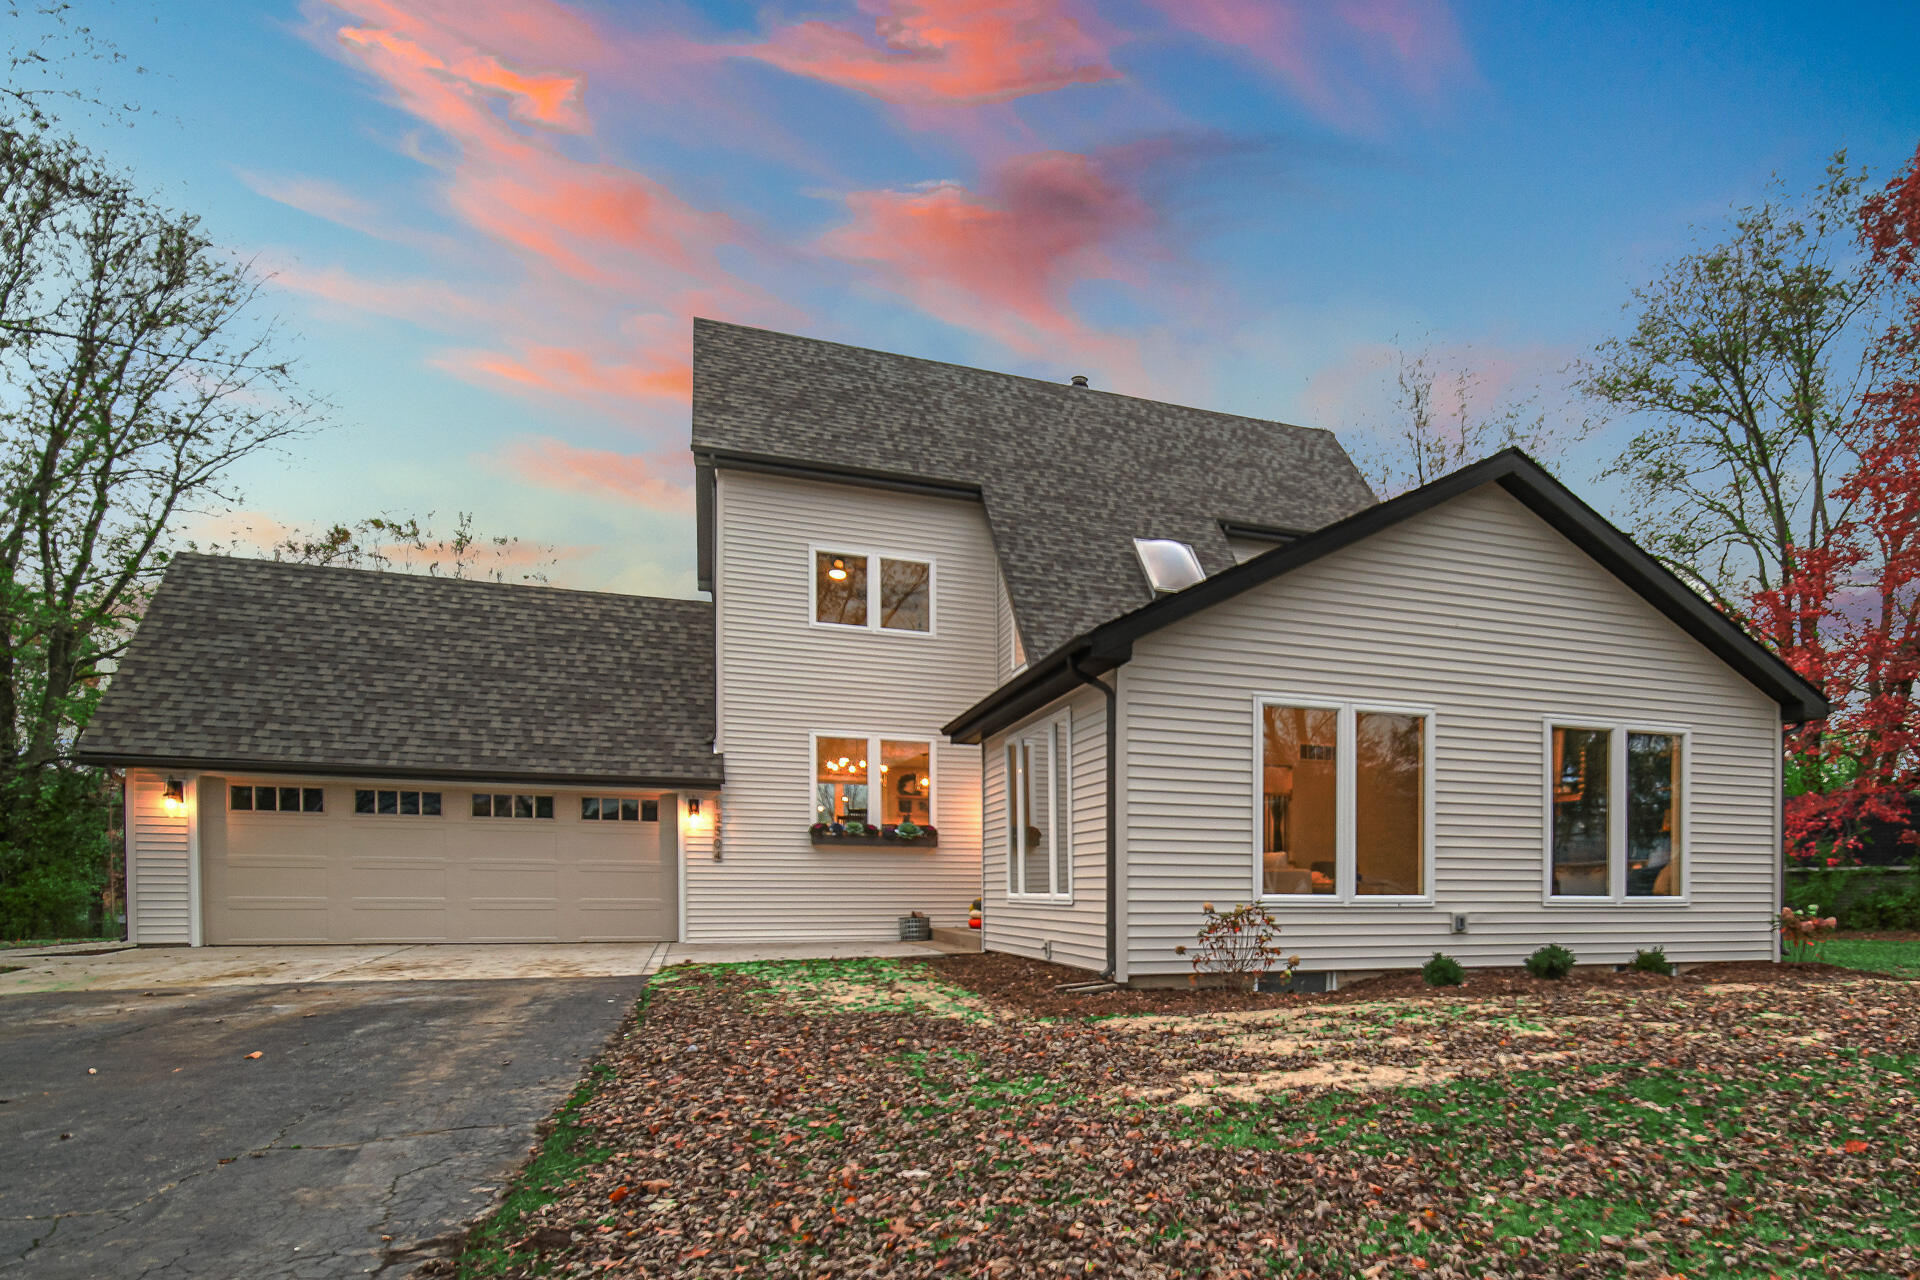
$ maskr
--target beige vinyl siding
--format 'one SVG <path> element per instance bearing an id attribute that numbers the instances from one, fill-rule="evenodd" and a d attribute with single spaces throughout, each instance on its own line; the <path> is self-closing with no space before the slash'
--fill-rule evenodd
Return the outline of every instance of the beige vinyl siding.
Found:
<path id="1" fill-rule="evenodd" d="M 175 814 L 164 805 L 165 774 L 131 769 L 127 775 L 127 852 L 130 910 L 130 940 L 137 944 L 191 944 L 193 940 L 193 880 L 190 812 L 196 801 L 196 787 L 190 782 L 186 789 L 187 803 Z"/>
<path id="2" fill-rule="evenodd" d="M 1236 563 L 1243 563 L 1265 552 L 1283 544 L 1269 539 L 1245 537 L 1229 537 L 1227 541 Z"/>
<path id="3" fill-rule="evenodd" d="M 1639 947 L 1662 945 L 1674 960 L 1770 958 L 1778 853 L 1778 707 L 1495 485 L 1485 487 L 1139 641 L 1124 675 L 1127 944 L 1130 977 L 1186 972 L 1173 947 L 1192 940 L 1202 901 L 1245 902 L 1254 889 L 1254 695 L 1264 694 L 1424 705 L 1435 709 L 1435 903 L 1404 906 L 1276 905 L 1284 947 L 1312 970 L 1416 965 L 1441 949 L 1469 964 L 1511 964 L 1550 940 L 1571 947 L 1584 963 L 1622 962 Z M 1626 721 L 1690 729 L 1690 905 L 1544 905 L 1544 716 Z M 1451 912 L 1469 914 L 1469 933 L 1449 934 Z"/>
<path id="4" fill-rule="evenodd" d="M 995 578 L 995 615 L 996 669 L 1001 683 L 1012 676 L 1016 668 L 1016 656 L 1014 617 L 1009 595 L 1003 578 L 996 571 Z"/>
<path id="5" fill-rule="evenodd" d="M 918 909 L 940 926 L 962 926 L 980 885 L 980 750 L 945 742 L 939 727 L 997 685 L 996 562 L 983 511 L 973 502 L 723 470 L 716 477 L 719 716 L 728 779 L 721 805 L 716 850 L 688 836 L 686 940 L 889 939 L 900 915 Z M 852 733 L 926 741 L 932 745 L 938 847 L 813 847 L 806 831 L 813 814 L 813 733 Z M 933 635 L 848 631 L 812 626 L 811 546 L 931 559 L 935 563 Z"/>
<path id="6" fill-rule="evenodd" d="M 1105 967 L 1105 792 L 1106 718 L 1104 696 L 1089 688 L 1061 700 L 986 743 L 983 948 L 1043 958 L 1047 941 L 1053 942 L 1053 961 L 1097 971 Z M 1007 890 L 1009 839 L 1005 746 L 1009 739 L 1030 726 L 1053 719 L 1070 712 L 1070 801 L 1072 852 L 1072 902 L 1010 899 Z"/>

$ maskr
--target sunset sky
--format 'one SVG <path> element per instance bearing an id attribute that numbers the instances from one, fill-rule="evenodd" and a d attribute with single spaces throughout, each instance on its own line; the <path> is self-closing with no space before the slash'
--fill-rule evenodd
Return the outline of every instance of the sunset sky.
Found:
<path id="1" fill-rule="evenodd" d="M 1086 372 L 1100 388 L 1332 428 L 1354 443 L 1383 418 L 1394 344 L 1420 345 L 1483 370 L 1488 402 L 1529 395 L 1556 418 L 1577 419 L 1561 370 L 1620 324 L 1628 291 L 1776 173 L 1799 190 L 1841 145 L 1883 177 L 1911 155 L 1920 132 L 1920 5 L 1427 3 L 1417 0 L 814 0 L 810 3 L 555 3 L 550 0 L 99 0 L 86 15 L 134 64 L 95 72 L 140 109 L 126 122 L 72 116 L 69 125 L 169 203 L 203 213 L 214 236 L 269 270 L 307 385 L 336 404 L 335 427 L 244 469 L 245 523 L 259 531 L 372 515 L 474 512 L 478 527 L 554 546 L 558 584 L 691 595 L 693 536 L 687 432 L 691 316 L 704 315 L 1046 378 Z M 1594 478 L 1604 436 L 1550 460 L 1579 492 L 1619 505 Z"/>

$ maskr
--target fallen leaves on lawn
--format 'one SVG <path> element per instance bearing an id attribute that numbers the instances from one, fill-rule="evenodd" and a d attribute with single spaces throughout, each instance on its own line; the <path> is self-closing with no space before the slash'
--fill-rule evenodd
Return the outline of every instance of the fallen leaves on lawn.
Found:
<path id="1" fill-rule="evenodd" d="M 720 967 L 681 971 L 651 992 L 643 1021 L 606 1059 L 614 1071 L 578 1115 L 607 1159 L 584 1170 L 531 1218 L 519 1265 L 546 1273 L 676 1277 L 1121 1277 L 1410 1276 L 1442 1278 L 1912 1275 L 1920 1271 L 1912 1121 L 1920 1091 L 1920 985 L 1871 978 L 1594 985 L 1454 1001 L 1354 1000 L 1301 1016 L 1278 1010 L 1141 1019 L 1039 1021 L 1003 1007 L 979 1018 L 970 999 L 938 992 L 931 972 L 901 999 L 834 999 L 829 979 L 796 984 Z"/>

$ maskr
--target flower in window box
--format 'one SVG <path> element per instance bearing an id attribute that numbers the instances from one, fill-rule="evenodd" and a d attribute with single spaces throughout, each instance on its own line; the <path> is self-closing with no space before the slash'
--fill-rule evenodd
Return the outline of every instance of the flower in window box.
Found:
<path id="1" fill-rule="evenodd" d="M 825 822 L 812 823 L 809 829 L 811 838 L 819 838 L 828 835 L 832 830 L 832 826 Z"/>
<path id="2" fill-rule="evenodd" d="M 924 829 L 911 822 L 901 822 L 892 829 L 893 837 L 903 841 L 912 841 L 920 838 L 925 834 Z"/>
<path id="3" fill-rule="evenodd" d="M 845 823 L 844 828 L 844 833 L 849 836 L 856 837 L 864 837 L 870 833 L 867 824 L 856 820 Z"/>

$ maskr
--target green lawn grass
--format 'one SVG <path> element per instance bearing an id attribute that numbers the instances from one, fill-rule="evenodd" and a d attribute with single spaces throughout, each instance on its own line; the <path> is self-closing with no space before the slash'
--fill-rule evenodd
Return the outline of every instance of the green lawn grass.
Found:
<path id="1" fill-rule="evenodd" d="M 1825 943 L 1818 958 L 1828 963 L 1847 968 L 1911 977 L 1920 977 L 1920 940 L 1902 940 L 1842 937 Z"/>

